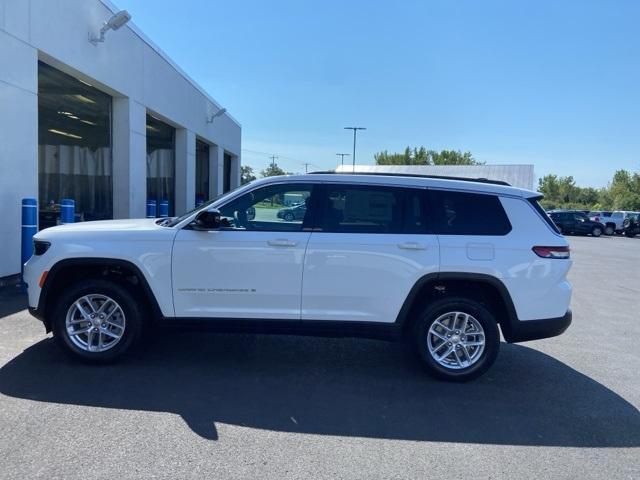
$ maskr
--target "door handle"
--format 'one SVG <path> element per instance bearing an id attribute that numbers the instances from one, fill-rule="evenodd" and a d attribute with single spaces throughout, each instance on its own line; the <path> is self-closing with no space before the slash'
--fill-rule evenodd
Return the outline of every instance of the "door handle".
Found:
<path id="1" fill-rule="evenodd" d="M 296 246 L 298 242 L 285 239 L 275 239 L 273 240 L 268 240 L 268 245 L 273 246 L 288 247 L 292 247 Z"/>
<path id="2" fill-rule="evenodd" d="M 406 243 L 402 243 L 398 244 L 398 247 L 402 249 L 415 250 L 424 250 L 427 248 L 426 245 L 416 242 L 404 242 Z"/>

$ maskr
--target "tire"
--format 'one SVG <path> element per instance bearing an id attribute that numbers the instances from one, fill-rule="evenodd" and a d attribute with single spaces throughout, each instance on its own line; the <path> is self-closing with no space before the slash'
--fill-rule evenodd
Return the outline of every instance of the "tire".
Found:
<path id="1" fill-rule="evenodd" d="M 461 297 L 442 298 L 426 307 L 416 323 L 414 331 L 414 344 L 423 366 L 431 375 L 442 380 L 460 382 L 468 381 L 478 377 L 487 371 L 494 363 L 499 352 L 500 338 L 496 319 L 481 303 Z M 484 343 L 482 347 L 468 345 L 482 340 L 481 335 L 472 333 L 482 330 L 484 335 Z M 459 334 L 463 314 L 466 319 L 466 335 Z M 439 361 L 434 356 L 440 356 L 443 360 Z M 456 324 L 452 324 L 455 313 Z M 446 338 L 450 334 L 451 342 Z M 450 349 L 459 344 L 459 348 Z M 447 329 L 441 327 L 446 325 Z"/>
<path id="2" fill-rule="evenodd" d="M 75 359 L 91 363 L 109 363 L 121 358 L 130 351 L 140 337 L 143 319 L 142 310 L 137 300 L 121 285 L 101 279 L 90 279 L 71 286 L 63 292 L 53 310 L 52 322 L 54 337 L 57 343 L 65 352 Z M 100 305 L 105 305 L 105 313 L 100 313 Z M 70 330 L 78 331 L 78 335 L 71 335 Z M 80 302 L 81 309 L 76 306 L 76 301 Z M 101 320 L 98 315 L 104 315 L 105 319 Z M 90 319 L 92 313 L 95 318 Z M 68 319 L 71 323 L 67 327 Z M 92 322 L 99 322 L 92 326 Z M 84 333 L 88 329 L 93 331 Z"/>
<path id="3" fill-rule="evenodd" d="M 284 214 L 284 220 L 290 222 L 294 220 L 294 215 L 292 213 L 288 212 Z"/>
<path id="4" fill-rule="evenodd" d="M 615 234 L 615 230 L 612 226 L 608 225 L 609 226 L 605 226 L 604 234 L 608 236 L 614 235 Z"/>
<path id="5" fill-rule="evenodd" d="M 596 227 L 598 226 L 592 228 L 591 235 L 595 237 L 599 237 L 602 235 L 602 231 L 601 227 Z"/>

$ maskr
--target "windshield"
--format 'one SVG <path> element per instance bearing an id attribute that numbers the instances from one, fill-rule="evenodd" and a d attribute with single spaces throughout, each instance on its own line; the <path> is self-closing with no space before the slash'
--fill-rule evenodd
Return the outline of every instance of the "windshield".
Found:
<path id="1" fill-rule="evenodd" d="M 220 195 L 219 195 L 208 201 L 200 205 L 178 217 L 169 218 L 158 224 L 167 227 L 173 227 L 177 225 L 186 219 L 194 213 L 198 211 L 203 210 L 210 206 L 214 203 L 230 195 L 236 191 L 240 188 L 244 187 L 246 185 L 242 185 Z"/>

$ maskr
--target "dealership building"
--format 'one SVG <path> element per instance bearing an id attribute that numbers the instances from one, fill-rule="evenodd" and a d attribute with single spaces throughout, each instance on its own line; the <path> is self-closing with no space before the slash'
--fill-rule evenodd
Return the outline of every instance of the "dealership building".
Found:
<path id="1" fill-rule="evenodd" d="M 107 0 L 0 0 L 0 279 L 20 273 L 21 199 L 29 197 L 38 199 L 38 216 L 40 229 L 59 222 L 59 206 L 62 199 L 74 199 L 76 221 L 144 217 L 148 201 L 168 204 L 169 215 L 184 213 L 196 204 L 237 186 L 240 178 L 241 126 L 228 112 L 191 79 L 139 30 L 128 16 Z"/>

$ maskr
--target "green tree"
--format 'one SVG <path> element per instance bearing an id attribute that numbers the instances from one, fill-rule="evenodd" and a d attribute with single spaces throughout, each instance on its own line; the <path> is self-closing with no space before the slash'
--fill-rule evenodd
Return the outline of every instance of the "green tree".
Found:
<path id="1" fill-rule="evenodd" d="M 458 150 L 443 150 L 439 152 L 432 150 L 428 150 L 423 146 L 419 147 L 406 147 L 403 153 L 390 153 L 385 150 L 374 154 L 374 160 L 377 165 L 480 165 L 485 163 L 475 160 L 470 152 L 462 152 Z"/>
<path id="2" fill-rule="evenodd" d="M 284 175 L 291 174 L 286 172 L 277 165 L 277 163 L 271 163 L 267 168 L 263 169 L 260 173 L 262 177 L 268 177 Z"/>
<path id="3" fill-rule="evenodd" d="M 241 168 L 241 185 L 247 184 L 248 183 L 256 179 L 253 168 L 247 165 L 242 165 Z"/>

